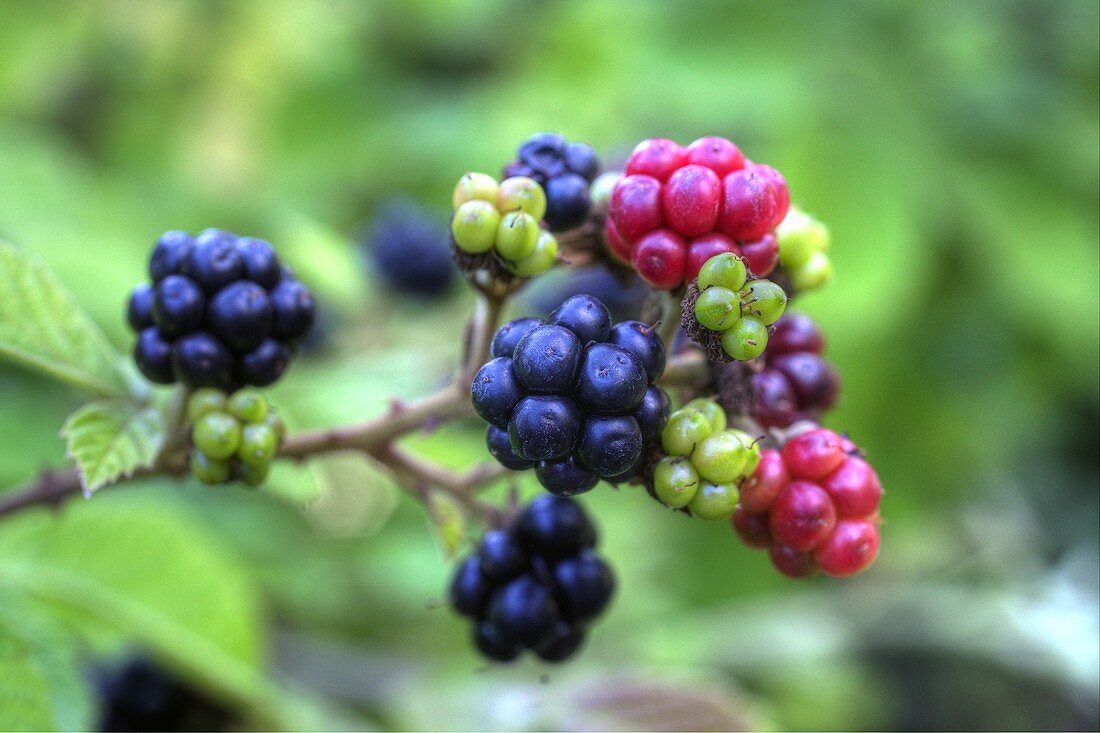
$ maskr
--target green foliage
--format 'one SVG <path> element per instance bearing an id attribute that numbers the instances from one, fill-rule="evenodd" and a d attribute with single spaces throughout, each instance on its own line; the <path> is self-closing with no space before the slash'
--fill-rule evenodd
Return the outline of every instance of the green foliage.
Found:
<path id="1" fill-rule="evenodd" d="M 127 394 L 127 388 L 118 364 L 119 357 L 102 332 L 48 268 L 22 250 L 0 241 L 0 357 L 51 376 L 74 386 L 105 396 Z"/>
<path id="2" fill-rule="evenodd" d="M 69 417 L 60 433 L 67 442 L 67 455 L 77 463 L 85 494 L 89 496 L 103 486 L 131 474 L 137 469 L 150 467 L 156 459 L 164 443 L 166 428 L 163 413 L 158 409 L 126 400 L 102 400 L 86 404 Z"/>
<path id="3" fill-rule="evenodd" d="M 83 680 L 77 638 L 48 616 L 43 606 L 0 587 L 0 700 L 0 719 L 5 729 L 47 731 L 90 730 L 92 705 Z"/>
<path id="4" fill-rule="evenodd" d="M 448 578 L 422 508 L 399 496 L 390 477 L 350 455 L 275 469 L 262 492 L 161 483 L 107 491 L 63 509 L 0 522 L 0 585 L 76 615 L 81 659 L 104 653 L 96 639 L 151 646 L 171 669 L 242 710 L 252 727 L 287 725 L 272 678 L 302 681 L 394 728 L 595 728 L 708 723 L 699 717 L 644 718 L 654 708 L 689 717 L 674 701 L 701 689 L 735 710 L 713 726 L 760 728 L 767 717 L 734 715 L 763 708 L 778 727 L 898 728 L 917 710 L 930 728 L 1095 727 L 1095 722 L 1036 716 L 1035 677 L 1076 695 L 1064 712 L 1096 700 L 1095 603 L 1096 479 L 1094 458 L 1100 343 L 1097 242 L 1099 10 L 1095 2 L 847 3 L 648 3 L 407 0 L 401 3 L 292 2 L 142 3 L 107 0 L 102 4 L 8 2 L 0 38 L 0 236 L 51 269 L 93 318 L 69 322 L 57 352 L 38 353 L 39 333 L 57 333 L 57 320 L 26 324 L 35 312 L 0 285 L 0 352 L 16 327 L 19 353 L 101 396 L 126 394 L 100 330 L 122 351 L 133 343 L 122 315 L 127 289 L 143 279 L 148 248 L 163 229 L 219 226 L 270 239 L 315 291 L 330 337 L 324 350 L 304 355 L 270 395 L 295 430 L 360 420 L 440 384 L 457 359 L 468 292 L 434 310 L 381 296 L 363 276 L 352 238 L 380 198 L 401 192 L 445 208 L 455 180 L 469 170 L 498 173 L 518 142 L 537 129 L 557 129 L 616 160 L 642 137 L 723 134 L 788 176 L 794 201 L 829 226 L 834 283 L 791 304 L 821 320 L 845 387 L 829 426 L 849 431 L 877 466 L 886 487 L 882 557 L 872 573 L 848 583 L 793 584 L 776 577 L 763 556 L 736 545 L 724 523 L 706 525 L 666 511 L 636 488 L 598 489 L 585 497 L 624 589 L 574 665 L 548 672 L 532 666 L 480 672 L 461 623 L 435 606 Z M 0 369 L 0 471 L 4 489 L 63 459 L 56 429 L 80 405 L 57 382 L 5 366 Z M 459 423 L 402 443 L 448 465 L 467 467 L 484 456 L 483 428 Z M 878 667 L 900 648 L 938 654 L 931 679 L 952 680 L 958 704 L 941 704 L 906 665 Z M 22 727 L 86 728 L 88 722 L 45 714 Z M 656 689 L 614 684 L 624 671 L 661 682 Z M 983 659 L 998 674 L 965 675 L 961 659 Z M 289 652 L 275 661 L 262 653 L 275 631 Z M 0 688 L 0 721 L 22 721 Z M 70 351 L 70 335 L 98 345 L 82 357 Z M 1060 618 L 1061 642 L 1041 631 Z M 20 639 L 56 638 L 36 628 Z"/>

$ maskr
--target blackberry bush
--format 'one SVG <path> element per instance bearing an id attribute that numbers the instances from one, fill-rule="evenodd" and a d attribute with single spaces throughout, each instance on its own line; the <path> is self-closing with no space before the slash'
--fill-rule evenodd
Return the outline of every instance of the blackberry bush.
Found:
<path id="1" fill-rule="evenodd" d="M 297 344 L 309 331 L 315 317 L 312 294 L 279 261 L 271 245 L 261 240 L 238 236 L 219 229 L 207 229 L 195 237 L 180 231 L 166 232 L 158 241 L 148 262 L 152 285 L 139 285 L 132 292 L 127 311 L 129 323 L 137 335 L 133 358 L 144 376 L 154 383 L 169 384 L 178 381 L 192 388 L 211 387 L 228 391 L 244 385 L 265 386 L 279 380 L 289 364 Z"/>
<path id="2" fill-rule="evenodd" d="M 453 188 L 449 254 L 477 294 L 477 307 L 460 334 L 463 357 L 446 386 L 417 400 L 394 400 L 385 415 L 289 434 L 259 388 L 279 380 L 314 321 L 314 299 L 265 242 L 210 228 L 195 236 L 173 230 L 162 235 L 148 260 L 150 280 L 130 294 L 126 317 L 137 335 L 133 356 L 139 370 L 153 384 L 178 384 L 173 390 L 151 390 L 122 370 L 109 342 L 40 263 L 0 243 L 0 280 L 17 292 L 6 302 L 29 303 L 15 335 L 0 328 L 0 354 L 96 395 L 67 420 L 62 430 L 75 470 L 48 473 L 0 506 L 0 514 L 148 476 L 190 474 L 208 484 L 262 484 L 272 462 L 350 452 L 372 462 L 426 505 L 442 536 L 453 542 L 470 517 L 491 528 L 455 572 L 450 595 L 454 609 L 472 619 L 475 644 L 491 660 L 508 661 L 529 650 L 548 662 L 570 658 L 613 594 L 615 582 L 607 563 L 595 553 L 595 528 L 571 497 L 600 483 L 637 483 L 665 505 L 703 520 L 728 520 L 746 545 L 768 550 L 774 566 L 791 577 L 854 575 L 866 569 L 878 554 L 882 483 L 853 442 L 816 422 L 836 400 L 839 378 L 823 357 L 824 336 L 808 317 L 785 312 L 789 300 L 826 283 L 832 276 L 825 226 L 791 206 L 786 180 L 773 168 L 746 160 L 735 144 L 718 137 L 701 138 L 685 148 L 660 138 L 637 145 L 622 173 L 601 174 L 591 147 L 542 132 L 523 144 L 502 182 L 482 173 L 466 173 Z M 367 238 L 376 270 L 394 290 L 427 294 L 443 292 L 452 272 L 440 234 L 418 211 L 386 209 Z M 414 453 L 401 437 L 475 414 L 486 422 L 486 461 L 461 472 Z M 540 316 L 499 322 L 518 290 L 559 262 L 568 268 L 595 265 L 603 280 L 583 283 L 580 293 L 558 292 Z M 515 516 L 485 501 L 479 491 L 518 471 L 530 471 L 546 491 Z M 597 294 L 614 295 L 616 309 L 639 315 L 617 323 Z M 605 259 L 604 244 L 629 266 Z M 630 287 L 609 288 L 607 277 Z"/>

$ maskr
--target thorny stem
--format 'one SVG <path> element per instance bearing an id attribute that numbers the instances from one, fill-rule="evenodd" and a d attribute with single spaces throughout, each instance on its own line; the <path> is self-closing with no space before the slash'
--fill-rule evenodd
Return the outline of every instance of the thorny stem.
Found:
<path id="1" fill-rule="evenodd" d="M 406 451 L 394 443 L 396 439 L 414 432 L 431 429 L 446 422 L 475 416 L 469 398 L 469 388 L 475 372 L 488 358 L 490 343 L 503 311 L 504 297 L 481 297 L 470 324 L 466 357 L 451 383 L 434 393 L 410 402 L 395 402 L 387 413 L 363 422 L 332 428 L 295 433 L 288 436 L 278 455 L 278 459 L 299 461 L 339 452 L 357 452 L 388 470 L 415 498 L 427 502 L 432 491 L 438 491 L 452 498 L 469 513 L 489 523 L 499 520 L 501 510 L 478 499 L 476 493 L 511 473 L 495 462 L 487 461 L 464 471 L 457 471 Z M 37 505 L 57 506 L 81 492 L 80 475 L 74 470 L 51 470 L 44 471 L 24 488 L 0 495 L 0 517 Z M 696 388 L 704 386 L 709 378 L 708 366 L 702 353 L 691 350 L 669 361 L 661 381 L 666 386 Z M 186 445 L 173 445 L 161 457 L 155 466 L 138 470 L 111 485 L 120 485 L 155 476 L 183 477 L 187 472 Z"/>

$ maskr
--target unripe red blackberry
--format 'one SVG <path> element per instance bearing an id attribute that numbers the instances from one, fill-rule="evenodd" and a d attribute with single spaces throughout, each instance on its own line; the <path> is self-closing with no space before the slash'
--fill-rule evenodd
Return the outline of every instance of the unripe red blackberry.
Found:
<path id="1" fill-rule="evenodd" d="M 656 288 L 673 289 L 695 278 L 705 259 L 720 252 L 732 252 L 743 258 L 757 278 L 770 274 L 778 259 L 778 243 L 772 232 L 783 219 L 790 201 L 785 179 L 771 167 L 746 162 L 737 147 L 723 138 L 708 137 L 696 141 L 685 149 L 668 139 L 647 140 L 638 145 L 611 193 L 605 235 L 609 247 L 616 256 L 633 264 L 641 276 Z M 675 254 L 673 244 L 685 252 Z"/>
<path id="2" fill-rule="evenodd" d="M 740 502 L 732 518 L 733 529 L 745 544 L 754 548 L 768 548 L 773 563 L 779 571 L 791 577 L 807 577 L 819 571 L 834 577 L 846 577 L 865 570 L 876 558 L 879 547 L 879 508 L 883 490 L 877 475 L 851 440 L 819 427 L 790 440 L 781 451 L 770 449 L 762 451 L 756 470 L 742 485 Z"/>

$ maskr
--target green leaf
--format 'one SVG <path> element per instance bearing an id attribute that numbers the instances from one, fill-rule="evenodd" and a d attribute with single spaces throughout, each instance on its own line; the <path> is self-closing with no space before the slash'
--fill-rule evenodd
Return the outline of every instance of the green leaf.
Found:
<path id="1" fill-rule="evenodd" d="M 101 400 L 84 405 L 69 417 L 60 434 L 66 439 L 68 455 L 78 466 L 85 495 L 90 496 L 95 490 L 122 477 L 131 475 L 136 469 L 152 466 L 163 446 L 166 429 L 163 414 L 156 409 L 126 400 Z"/>
<path id="2" fill-rule="evenodd" d="M 11 730 L 87 730 L 91 728 L 91 704 L 81 676 L 75 638 L 49 619 L 39 605 L 16 593 L 0 592 L 0 720 L 5 728 Z"/>
<path id="3" fill-rule="evenodd" d="M 0 241 L 0 357 L 45 374 L 69 384 L 102 396 L 120 396 L 128 393 L 127 384 L 119 368 L 119 356 L 99 327 L 47 267 L 24 251 Z"/>
<path id="4" fill-rule="evenodd" d="M 115 633 L 126 643 L 140 643 L 172 669 L 248 715 L 264 727 L 288 727 L 299 714 L 295 700 L 269 683 L 264 672 L 263 618 L 258 590 L 233 554 L 175 503 L 134 490 L 104 495 L 97 501 L 71 504 L 61 516 L 39 511 L 10 518 L 0 534 L 0 587 L 10 587 L 56 607 L 90 631 Z"/>

